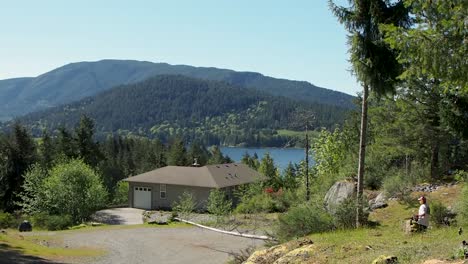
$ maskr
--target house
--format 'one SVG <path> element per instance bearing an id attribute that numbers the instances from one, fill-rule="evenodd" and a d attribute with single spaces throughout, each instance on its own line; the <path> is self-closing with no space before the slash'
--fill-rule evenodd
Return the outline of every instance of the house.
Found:
<path id="1" fill-rule="evenodd" d="M 255 182 L 264 178 L 256 171 L 243 164 L 231 163 L 229 164 L 209 165 L 201 167 L 168 166 L 164 167 L 125 179 L 129 184 L 129 206 L 134 208 L 149 209 L 170 209 L 174 202 L 178 201 L 180 196 L 186 191 L 193 194 L 197 205 L 197 209 L 205 209 L 209 194 L 212 189 L 221 189 L 225 191 L 227 196 L 235 202 L 233 195 L 233 190 L 240 185 Z"/>

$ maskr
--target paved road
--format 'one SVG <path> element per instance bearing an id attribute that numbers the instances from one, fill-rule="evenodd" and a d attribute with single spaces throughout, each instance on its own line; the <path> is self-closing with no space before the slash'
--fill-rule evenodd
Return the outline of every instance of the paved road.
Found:
<path id="1" fill-rule="evenodd" d="M 99 222 L 112 225 L 126 225 L 143 224 L 143 219 L 142 214 L 144 210 L 133 208 L 113 208 L 99 211 L 95 213 L 92 217 L 93 221 Z"/>
<path id="2" fill-rule="evenodd" d="M 97 258 L 84 260 L 80 263 L 97 263 L 101 264 L 122 263 L 163 263 L 167 264 L 184 263 L 195 264 L 224 263 L 230 259 L 229 252 L 237 252 L 250 246 L 258 246 L 262 244 L 262 241 L 249 239 L 227 235 L 194 227 L 154 228 L 143 228 L 137 228 L 110 230 L 99 230 L 90 232 L 72 233 L 65 235 L 63 241 L 68 247 L 95 247 L 102 248 L 108 251 L 108 254 Z"/>

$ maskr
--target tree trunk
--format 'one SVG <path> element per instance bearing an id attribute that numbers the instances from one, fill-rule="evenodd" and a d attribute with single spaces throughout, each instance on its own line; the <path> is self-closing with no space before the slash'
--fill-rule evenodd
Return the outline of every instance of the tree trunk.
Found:
<path id="1" fill-rule="evenodd" d="M 437 180 L 438 176 L 439 164 L 439 142 L 437 142 L 437 138 L 435 142 L 434 141 L 431 147 L 431 162 L 430 171 L 432 180 Z"/>
<path id="2" fill-rule="evenodd" d="M 361 119 L 360 143 L 359 156 L 358 174 L 357 183 L 357 206 L 356 223 L 356 227 L 360 227 L 362 223 L 360 223 L 360 219 L 362 215 L 363 206 L 362 205 L 363 183 L 364 174 L 365 166 L 365 154 L 366 148 L 367 120 L 368 96 L 369 90 L 368 85 L 364 85 L 363 90 L 362 108 Z"/>

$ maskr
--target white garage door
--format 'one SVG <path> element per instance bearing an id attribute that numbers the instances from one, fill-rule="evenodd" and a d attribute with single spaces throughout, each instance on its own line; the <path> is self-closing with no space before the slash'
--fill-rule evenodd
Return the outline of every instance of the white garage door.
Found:
<path id="1" fill-rule="evenodd" d="M 134 187 L 134 197 L 133 201 L 134 205 L 135 208 L 146 209 L 151 209 L 151 188 L 147 187 Z"/>

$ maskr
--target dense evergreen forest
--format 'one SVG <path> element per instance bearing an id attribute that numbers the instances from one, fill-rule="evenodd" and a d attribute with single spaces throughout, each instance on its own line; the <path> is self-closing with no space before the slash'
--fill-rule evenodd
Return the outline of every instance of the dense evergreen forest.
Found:
<path id="1" fill-rule="evenodd" d="M 176 75 L 160 75 L 135 84 L 123 85 L 97 95 L 74 103 L 27 115 L 18 119 L 22 123 L 32 130 L 33 135 L 37 136 L 45 129 L 55 133 L 60 127 L 71 128 L 79 121 L 81 115 L 85 114 L 95 120 L 98 139 L 103 139 L 108 134 L 135 135 L 159 139 L 163 142 L 168 142 L 171 137 L 180 137 L 189 142 L 197 140 L 207 145 L 275 146 L 280 147 L 298 144 L 298 139 L 286 134 L 278 133 L 278 130 L 303 130 L 306 120 L 311 129 L 327 128 L 331 129 L 343 122 L 349 109 L 324 104 L 299 102 L 283 97 L 273 96 L 257 91 L 230 85 L 224 82 L 207 81 Z"/>
<path id="2" fill-rule="evenodd" d="M 94 122 L 88 117 L 82 116 L 72 129 L 60 128 L 56 136 L 52 136 L 46 131 L 38 138 L 33 138 L 26 128 L 19 123 L 15 123 L 11 132 L 0 134 L 0 210 L 12 211 L 19 208 L 18 202 L 23 199 L 18 195 L 23 191 L 24 175 L 34 169 L 40 169 L 44 175 L 48 174 L 51 168 L 58 164 L 77 159 L 81 160 L 101 175 L 101 179 L 110 196 L 108 200 L 112 201 L 118 181 L 127 177 L 168 165 L 190 166 L 196 158 L 199 165 L 227 163 L 233 160 L 223 155 L 218 147 L 207 148 L 198 142 L 192 142 L 189 146 L 180 138 L 172 138 L 166 145 L 157 139 L 153 140 L 146 138 L 134 137 L 109 136 L 104 140 L 99 142 L 95 140 L 95 132 Z"/>

